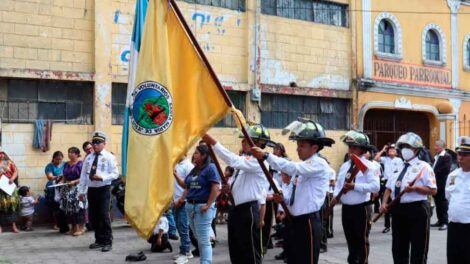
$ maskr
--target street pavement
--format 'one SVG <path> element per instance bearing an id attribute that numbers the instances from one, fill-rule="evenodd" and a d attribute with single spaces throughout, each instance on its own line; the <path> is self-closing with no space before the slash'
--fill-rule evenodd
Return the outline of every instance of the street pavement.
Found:
<path id="1" fill-rule="evenodd" d="M 134 231 L 122 220 L 116 220 L 113 224 L 114 243 L 112 252 L 102 253 L 101 251 L 88 249 L 88 245 L 93 242 L 93 232 L 88 232 L 79 238 L 60 234 L 56 231 L 45 227 L 36 227 L 33 232 L 23 232 L 16 234 L 9 232 L 5 226 L 4 231 L 0 236 L 0 263 L 17 263 L 21 264 L 36 263 L 54 264 L 65 263 L 111 263 L 115 264 L 124 263 L 126 255 L 143 251 L 147 256 L 147 260 L 140 263 L 172 263 L 172 256 L 177 253 L 179 242 L 171 240 L 174 251 L 173 253 L 150 253 L 150 244 L 138 237 Z M 328 240 L 328 252 L 320 255 L 320 263 L 333 264 L 346 264 L 348 250 L 341 226 L 340 206 L 335 207 L 334 238 Z M 382 234 L 383 219 L 373 225 L 370 236 L 370 246 L 369 264 L 382 264 L 393 263 L 391 255 L 391 232 L 387 234 Z M 446 263 L 446 240 L 447 232 L 431 228 L 428 264 Z M 213 252 L 213 263 L 229 263 L 226 225 L 217 225 L 218 243 Z M 263 261 L 265 263 L 281 263 L 283 262 L 274 260 L 274 256 L 280 252 L 279 247 L 268 251 Z M 193 258 L 188 263 L 199 263 L 199 258 Z M 436 222 L 434 217 L 430 223 Z"/>

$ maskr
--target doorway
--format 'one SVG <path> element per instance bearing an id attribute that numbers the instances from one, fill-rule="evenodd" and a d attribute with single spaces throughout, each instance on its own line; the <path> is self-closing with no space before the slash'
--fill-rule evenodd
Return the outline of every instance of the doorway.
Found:
<path id="1" fill-rule="evenodd" d="M 372 109 L 366 112 L 364 120 L 364 132 L 370 137 L 371 143 L 376 146 L 379 150 L 386 144 L 391 143 L 395 143 L 400 136 L 408 132 L 413 132 L 419 135 L 422 139 L 425 146 L 429 149 L 430 127 L 430 123 L 428 114 L 421 112 L 407 111 L 376 109 Z"/>

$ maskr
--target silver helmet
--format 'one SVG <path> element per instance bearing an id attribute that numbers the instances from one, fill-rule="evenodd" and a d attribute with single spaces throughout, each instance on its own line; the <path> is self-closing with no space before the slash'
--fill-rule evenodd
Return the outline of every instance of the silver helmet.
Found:
<path id="1" fill-rule="evenodd" d="M 424 147 L 423 142 L 420 136 L 412 132 L 409 132 L 405 134 L 401 136 L 400 136 L 396 143 L 396 147 L 397 145 L 398 149 L 402 149 L 402 145 L 405 144 L 407 144 L 416 149 L 420 149 Z"/>

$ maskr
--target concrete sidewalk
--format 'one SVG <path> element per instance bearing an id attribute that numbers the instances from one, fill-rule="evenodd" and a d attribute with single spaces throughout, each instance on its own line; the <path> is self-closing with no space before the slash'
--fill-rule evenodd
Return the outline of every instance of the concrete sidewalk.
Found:
<path id="1" fill-rule="evenodd" d="M 94 236 L 91 231 L 80 237 L 75 237 L 60 234 L 55 230 L 44 228 L 37 228 L 32 232 L 22 232 L 18 234 L 10 233 L 6 227 L 0 237 L 0 263 L 16 263 L 20 264 L 39 263 L 49 264 L 70 263 L 111 263 L 115 264 L 124 263 L 126 255 L 142 251 L 147 255 L 147 260 L 140 263 L 172 263 L 172 256 L 177 253 L 179 241 L 171 241 L 174 251 L 173 253 L 151 253 L 149 244 L 144 240 L 138 237 L 134 231 L 122 220 L 113 222 L 114 241 L 113 250 L 103 254 L 100 250 L 88 250 L 88 245 L 94 241 Z M 348 250 L 342 230 L 340 214 L 340 205 L 335 209 L 334 238 L 329 239 L 328 252 L 320 255 L 320 263 L 333 264 L 341 264 L 346 263 Z M 370 237 L 370 251 L 369 264 L 382 264 L 393 263 L 391 256 L 391 233 L 382 234 L 383 222 L 379 221 L 372 229 Z M 430 264 L 446 263 L 446 240 L 447 232 L 432 228 L 430 237 L 429 260 Z M 230 263 L 228 254 L 227 235 L 226 225 L 217 225 L 218 243 L 214 249 L 213 263 Z M 275 261 L 274 256 L 280 252 L 279 247 L 268 251 L 263 263 L 282 263 L 282 261 Z M 199 263 L 199 258 L 194 258 L 188 263 Z"/>

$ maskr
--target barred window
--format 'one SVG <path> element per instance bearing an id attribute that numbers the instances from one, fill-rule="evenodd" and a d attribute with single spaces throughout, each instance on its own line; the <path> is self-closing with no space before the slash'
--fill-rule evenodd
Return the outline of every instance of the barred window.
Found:
<path id="1" fill-rule="evenodd" d="M 246 0 L 183 0 L 186 2 L 195 4 L 206 5 L 214 6 L 219 7 L 226 8 L 239 11 L 246 11 Z"/>
<path id="2" fill-rule="evenodd" d="M 33 122 L 38 119 L 48 119 L 57 122 L 79 124 L 92 124 L 93 108 L 93 82 L 87 82 L 62 81 L 50 80 L 9 79 L 8 79 L 0 80 L 0 107 L 2 120 L 5 122 L 16 123 L 28 123 Z"/>
<path id="3" fill-rule="evenodd" d="M 330 25 L 346 27 L 348 26 L 347 18 L 348 12 L 347 13 L 348 5 L 341 4 L 319 0 L 263 0 L 261 3 L 261 13 L 268 15 L 272 15 L 309 21 Z"/>
<path id="4" fill-rule="evenodd" d="M 307 118 L 320 123 L 325 129 L 336 130 L 344 130 L 349 128 L 348 110 L 349 108 L 349 100 L 341 99 L 319 97 L 303 96 L 282 95 L 278 94 L 263 94 L 262 105 L 262 111 L 261 116 L 262 124 L 270 128 L 283 128 L 291 122 L 299 117 Z"/>
<path id="5" fill-rule="evenodd" d="M 112 108 L 112 124 L 115 125 L 122 125 L 124 122 L 124 112 L 126 103 L 127 91 L 127 83 L 113 83 L 112 86 L 112 102 L 111 100 Z"/>
<path id="6" fill-rule="evenodd" d="M 246 92 L 238 91 L 226 91 L 229 96 L 234 106 L 243 113 L 244 116 L 246 116 L 246 102 L 245 104 L 246 96 Z M 231 113 L 230 113 L 226 115 L 227 116 L 215 125 L 217 127 L 236 127 L 236 123 L 234 119 L 233 118 Z"/>

